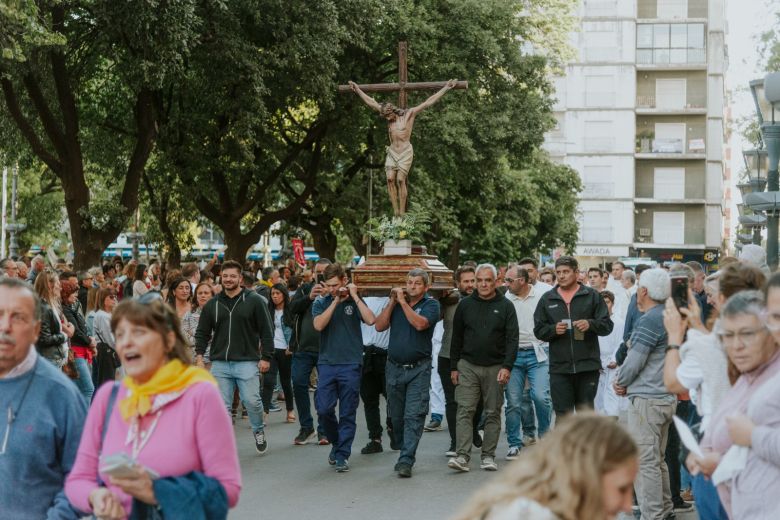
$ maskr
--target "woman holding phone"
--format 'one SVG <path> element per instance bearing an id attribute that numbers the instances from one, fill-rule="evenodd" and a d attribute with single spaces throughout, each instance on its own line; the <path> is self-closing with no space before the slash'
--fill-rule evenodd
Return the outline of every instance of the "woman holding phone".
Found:
<path id="1" fill-rule="evenodd" d="M 214 379 L 206 370 L 191 365 L 190 350 L 181 334 L 178 316 L 160 300 L 147 302 L 147 298 L 122 302 L 115 308 L 111 322 L 117 351 L 126 374 L 121 383 L 107 384 L 99 389 L 87 418 L 75 463 L 65 483 L 65 493 L 74 506 L 101 519 L 148 518 L 155 507 L 166 517 L 180 511 L 182 507 L 201 509 L 206 518 L 226 517 L 228 508 L 236 505 L 241 487 L 241 478 L 233 430 Z M 131 461 L 131 465 L 108 466 L 106 458 L 116 461 L 125 457 Z M 187 490 L 191 492 L 186 504 L 180 503 L 177 498 Z"/>

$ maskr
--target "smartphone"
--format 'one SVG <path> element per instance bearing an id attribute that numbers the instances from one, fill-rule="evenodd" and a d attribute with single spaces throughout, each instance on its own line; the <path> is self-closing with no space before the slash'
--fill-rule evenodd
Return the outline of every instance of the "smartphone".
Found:
<path id="1" fill-rule="evenodd" d="M 133 477 L 135 474 L 133 461 L 124 452 L 100 457 L 100 472 L 116 478 L 126 478 Z M 159 478 L 159 474 L 148 468 L 144 468 L 153 480 Z"/>
<path id="2" fill-rule="evenodd" d="M 316 275 L 316 283 L 320 284 L 323 283 L 324 283 L 324 274 L 322 273 L 320 273 Z"/>
<path id="3" fill-rule="evenodd" d="M 678 309 L 688 307 L 688 296 L 689 282 L 687 276 L 671 276 L 671 289 L 673 301 Z"/>

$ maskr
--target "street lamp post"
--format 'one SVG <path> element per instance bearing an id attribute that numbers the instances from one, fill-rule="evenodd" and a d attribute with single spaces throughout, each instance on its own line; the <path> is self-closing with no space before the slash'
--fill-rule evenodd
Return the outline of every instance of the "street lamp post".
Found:
<path id="1" fill-rule="evenodd" d="M 744 150 L 742 153 L 745 164 L 747 177 L 747 182 L 743 182 L 737 185 L 742 197 L 743 202 L 747 200 L 750 194 L 755 193 L 763 192 L 767 184 L 766 174 L 767 170 L 767 154 L 766 150 L 762 148 L 750 150 Z M 750 242 L 742 242 L 743 244 L 748 243 L 752 243 L 756 245 L 761 245 L 761 226 L 754 224 L 754 220 L 749 223 L 743 223 L 743 227 L 747 228 L 746 231 L 752 230 L 753 234 Z M 738 205 L 741 217 L 745 214 L 745 209 L 751 209 L 746 204 Z"/>
<path id="2" fill-rule="evenodd" d="M 746 197 L 745 203 L 756 211 L 766 211 L 767 219 L 767 261 L 772 272 L 778 267 L 778 224 L 780 224 L 780 177 L 778 173 L 778 162 L 780 162 L 780 123 L 776 117 L 776 104 L 780 102 L 780 73 L 768 74 L 763 80 L 755 80 L 750 82 L 751 93 L 754 101 L 763 139 L 766 145 L 768 161 L 767 168 L 767 192 L 761 193 L 752 193 Z"/>

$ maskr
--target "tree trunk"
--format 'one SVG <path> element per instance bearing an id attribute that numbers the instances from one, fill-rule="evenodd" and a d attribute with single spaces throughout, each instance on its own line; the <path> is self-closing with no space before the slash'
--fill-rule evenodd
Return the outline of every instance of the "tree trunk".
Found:
<path id="1" fill-rule="evenodd" d="M 166 257 L 166 265 L 167 269 L 176 269 L 180 268 L 182 255 L 181 249 L 178 244 L 174 241 L 175 242 L 167 244 L 168 251 Z"/>
<path id="2" fill-rule="evenodd" d="M 243 265 L 245 263 L 247 255 L 250 249 L 257 241 L 255 237 L 242 234 L 240 230 L 240 226 L 236 225 L 226 229 L 225 227 L 219 226 L 223 233 L 226 247 L 225 254 L 225 260 L 234 260 L 239 262 Z"/>
<path id="3" fill-rule="evenodd" d="M 309 229 L 309 231 L 312 236 L 315 250 L 321 258 L 326 258 L 334 262 L 336 261 L 336 254 L 338 242 L 335 234 L 331 229 L 329 224 L 327 225 Z"/>
<path id="4" fill-rule="evenodd" d="M 448 268 L 454 271 L 458 268 L 460 262 L 459 258 L 460 254 L 461 239 L 455 239 L 452 244 L 450 251 L 449 261 L 447 263 Z"/>

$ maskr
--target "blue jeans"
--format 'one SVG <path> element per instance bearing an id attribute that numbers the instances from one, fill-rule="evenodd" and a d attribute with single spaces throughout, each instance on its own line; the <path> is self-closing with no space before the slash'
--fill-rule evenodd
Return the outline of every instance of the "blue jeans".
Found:
<path id="1" fill-rule="evenodd" d="M 414 465 L 416 458 L 416 451 L 422 435 L 430 401 L 430 385 L 432 365 L 431 360 L 425 360 L 413 368 L 406 369 L 388 360 L 386 366 L 387 401 L 392 423 L 394 439 L 400 447 L 399 463 Z"/>
<path id="2" fill-rule="evenodd" d="M 227 412 L 230 416 L 235 387 L 238 387 L 240 397 L 247 411 L 250 424 L 254 433 L 264 431 L 262 401 L 260 392 L 259 371 L 256 361 L 212 361 L 211 373 L 217 381 Z"/>
<path id="3" fill-rule="evenodd" d="M 536 426 L 536 416 L 533 402 L 530 393 L 530 388 L 526 388 L 524 384 L 524 388 L 520 405 L 521 422 L 523 435 L 529 437 L 538 437 Z"/>
<path id="4" fill-rule="evenodd" d="M 549 361 L 538 363 L 534 349 L 518 349 L 516 358 L 506 390 L 506 428 L 509 447 L 522 447 L 521 430 L 522 400 L 526 377 L 530 383 L 530 396 L 535 408 L 538 421 L 538 434 L 541 438 L 548 430 L 550 425 L 552 409 L 552 403 L 550 394 Z"/>
<path id="5" fill-rule="evenodd" d="M 298 411 L 298 417 L 301 428 L 308 430 L 313 430 L 313 417 L 311 411 L 311 403 L 309 393 L 309 389 L 310 377 L 313 369 L 317 366 L 318 354 L 313 352 L 294 352 L 292 362 L 292 382 L 295 404 Z M 317 432 L 323 434 L 324 432 L 321 425 L 318 420 Z"/>
<path id="6" fill-rule="evenodd" d="M 359 403 L 359 396 L 362 367 L 358 364 L 348 364 L 336 365 L 318 364 L 318 390 L 315 396 L 315 402 L 318 415 L 326 435 L 333 447 L 332 452 L 336 461 L 343 462 L 350 458 L 352 444 L 356 431 L 356 414 Z M 335 411 L 338 404 L 339 412 L 338 420 Z"/>
<path id="7" fill-rule="evenodd" d="M 92 378 L 92 369 L 86 359 L 77 357 L 75 359 L 75 366 L 80 377 L 74 381 L 79 390 L 86 400 L 88 407 L 91 402 L 94 391 L 94 384 Z"/>
<path id="8" fill-rule="evenodd" d="M 705 478 L 701 473 L 693 477 L 692 486 L 696 507 L 700 520 L 727 520 L 728 517 L 720 501 L 718 493 L 716 488 L 712 481 Z"/>

